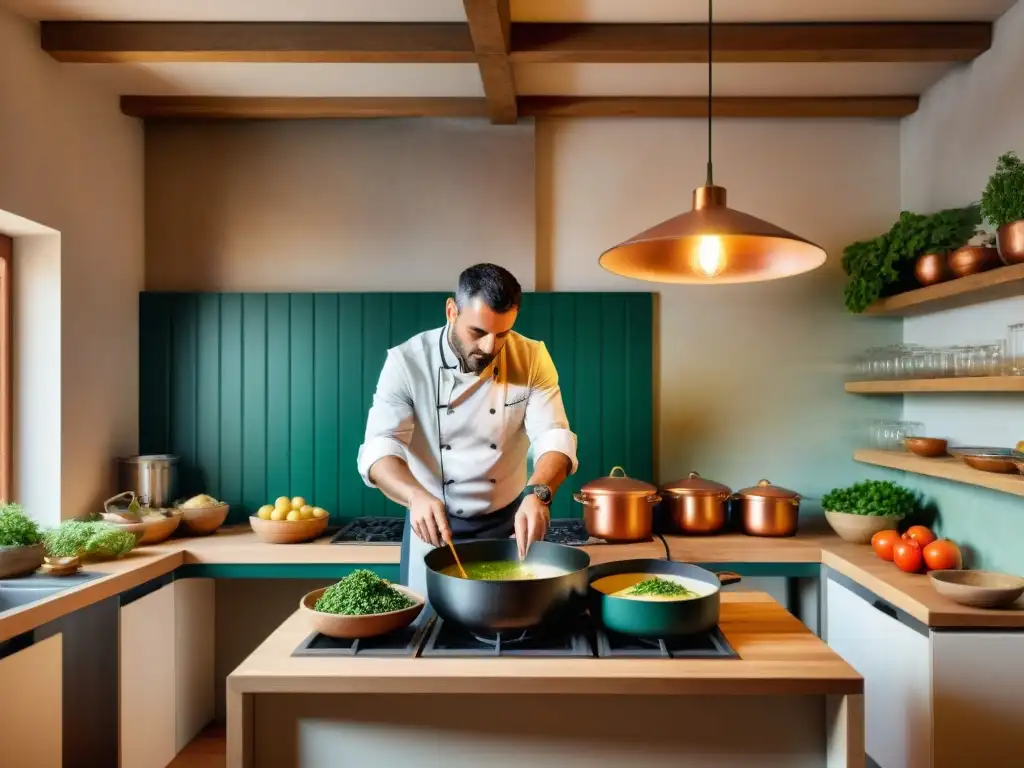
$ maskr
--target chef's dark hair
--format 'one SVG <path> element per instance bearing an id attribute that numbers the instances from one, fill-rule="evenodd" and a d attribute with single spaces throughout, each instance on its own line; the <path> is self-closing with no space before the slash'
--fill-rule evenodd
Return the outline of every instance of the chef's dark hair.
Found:
<path id="1" fill-rule="evenodd" d="M 479 298 L 493 311 L 503 313 L 521 306 L 522 292 L 520 284 L 510 272 L 502 267 L 487 263 L 481 263 L 468 268 L 460 274 L 456 299 L 456 304 L 460 309 L 473 299 Z"/>

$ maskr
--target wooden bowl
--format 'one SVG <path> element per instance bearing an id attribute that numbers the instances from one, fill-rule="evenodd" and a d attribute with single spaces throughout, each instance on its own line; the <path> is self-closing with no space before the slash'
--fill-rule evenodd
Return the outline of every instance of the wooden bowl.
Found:
<path id="1" fill-rule="evenodd" d="M 135 534 L 137 539 L 136 546 L 151 545 L 161 543 L 169 538 L 181 523 L 182 516 L 179 510 L 175 509 L 170 511 L 167 516 L 159 520 L 132 522 L 122 522 L 124 518 L 117 514 L 107 513 L 102 514 L 103 519 L 116 525 L 122 529 Z"/>
<path id="2" fill-rule="evenodd" d="M 923 457 L 940 457 L 946 455 L 948 443 L 946 439 L 923 437 L 908 437 L 904 439 L 904 444 L 910 452 Z"/>
<path id="3" fill-rule="evenodd" d="M 70 575 L 78 571 L 82 566 L 81 558 L 77 556 L 69 557 L 54 557 L 46 556 L 41 567 L 43 571 L 51 575 L 58 576 L 65 576 Z"/>
<path id="4" fill-rule="evenodd" d="M 229 505 L 225 503 L 220 504 L 193 508 L 177 507 L 182 516 L 182 528 L 192 535 L 208 535 L 214 533 L 225 521 L 229 512 Z"/>
<path id="5" fill-rule="evenodd" d="M 267 543 L 280 544 L 289 544 L 305 542 L 316 538 L 321 535 L 328 526 L 329 518 L 327 517 L 295 521 L 281 521 L 263 520 L 255 516 L 250 516 L 249 521 L 253 530 L 259 539 Z"/>
<path id="6" fill-rule="evenodd" d="M 1016 601 L 1024 592 L 1024 579 L 1013 575 L 993 572 L 964 570 L 942 570 L 929 572 L 932 585 L 940 594 L 960 604 L 981 608 L 996 608 L 1006 606 Z"/>
<path id="7" fill-rule="evenodd" d="M 968 454 L 961 455 L 962 459 L 967 465 L 979 470 L 988 472 L 1010 474 L 1016 474 L 1019 472 L 1017 462 L 1013 457 L 1009 456 L 990 455 L 980 454 Z"/>
<path id="8" fill-rule="evenodd" d="M 394 588 L 415 602 L 410 607 L 392 612 L 359 616 L 351 616 L 325 613 L 314 610 L 313 606 L 328 587 L 315 590 L 305 595 L 300 602 L 300 610 L 314 630 L 327 636 L 343 639 L 355 639 L 379 636 L 399 630 L 411 624 L 421 612 L 425 604 L 425 598 L 402 585 L 392 584 Z"/>
<path id="9" fill-rule="evenodd" d="M 34 572 L 41 566 L 44 560 L 45 551 L 43 543 L 38 543 L 33 545 L 23 546 L 0 546 L 0 578 L 11 578 L 26 575 Z"/>
<path id="10" fill-rule="evenodd" d="M 891 516 L 863 515 L 826 510 L 825 515 L 829 524 L 839 537 L 846 541 L 857 544 L 869 544 L 874 534 L 883 530 L 896 530 L 904 515 Z"/>

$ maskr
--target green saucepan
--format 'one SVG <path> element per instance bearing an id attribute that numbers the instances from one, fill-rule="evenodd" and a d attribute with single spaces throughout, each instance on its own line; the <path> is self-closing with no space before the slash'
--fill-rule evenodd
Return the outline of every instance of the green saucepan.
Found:
<path id="1" fill-rule="evenodd" d="M 591 567 L 588 573 L 588 598 L 590 613 L 600 621 L 607 630 L 621 634 L 647 638 L 669 638 L 708 631 L 717 625 L 719 618 L 721 585 L 739 582 L 741 577 L 734 573 L 715 573 L 695 565 L 656 559 L 636 559 L 610 562 Z M 627 574 L 648 574 L 652 577 L 663 576 L 681 577 L 688 589 L 698 593 L 698 597 L 679 600 L 651 601 L 607 594 L 593 586 L 596 582 L 607 577 Z"/>

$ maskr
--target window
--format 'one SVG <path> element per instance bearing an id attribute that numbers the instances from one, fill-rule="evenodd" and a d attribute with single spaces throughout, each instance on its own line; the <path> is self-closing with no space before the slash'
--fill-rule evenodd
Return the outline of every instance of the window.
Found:
<path id="1" fill-rule="evenodd" d="M 0 234 L 0 501 L 10 501 L 13 465 L 12 457 L 13 451 L 12 371 L 13 351 L 12 322 L 12 285 L 13 241 L 10 237 Z"/>

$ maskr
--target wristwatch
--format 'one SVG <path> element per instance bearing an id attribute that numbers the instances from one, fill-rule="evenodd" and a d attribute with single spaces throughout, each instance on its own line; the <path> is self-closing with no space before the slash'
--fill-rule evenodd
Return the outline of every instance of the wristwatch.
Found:
<path id="1" fill-rule="evenodd" d="M 533 493 L 544 505 L 550 505 L 553 495 L 549 486 L 544 484 L 534 484 L 526 487 L 525 492 L 528 494 Z"/>

